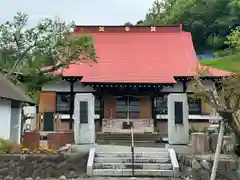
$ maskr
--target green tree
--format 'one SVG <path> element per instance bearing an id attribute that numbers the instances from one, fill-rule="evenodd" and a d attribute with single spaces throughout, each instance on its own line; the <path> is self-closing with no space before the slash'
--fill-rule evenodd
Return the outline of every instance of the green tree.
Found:
<path id="1" fill-rule="evenodd" d="M 124 26 L 132 26 L 134 25 L 130 22 L 128 20 L 125 24 L 124 22 Z"/>
<path id="2" fill-rule="evenodd" d="M 15 83 L 21 84 L 18 80 L 19 75 L 23 75 L 25 77 L 21 81 L 29 95 L 35 95 L 36 93 L 43 84 L 44 84 L 57 78 L 51 73 L 57 70 L 62 70 L 71 64 L 86 58 L 96 60 L 95 52 L 91 36 L 72 36 L 71 34 L 74 27 L 74 23 L 67 24 L 59 19 L 46 19 L 38 23 L 38 25 L 32 28 L 27 28 L 28 15 L 21 13 L 17 13 L 17 15 L 13 17 L 13 20 L 0 25 L 0 71 L 4 73 Z M 43 68 L 49 65 L 49 68 Z"/>
<path id="3" fill-rule="evenodd" d="M 240 82 L 240 73 L 238 72 L 235 73 L 220 79 L 216 81 L 215 86 L 206 88 L 205 84 L 201 77 L 204 76 L 211 76 L 211 73 L 205 68 L 203 69 L 198 69 L 198 74 L 191 83 L 191 89 L 194 93 L 195 98 L 201 99 L 211 107 L 215 109 L 215 110 L 222 118 L 220 125 L 220 129 L 216 151 L 210 179 L 213 180 L 216 178 L 216 173 L 221 150 L 225 126 L 229 126 L 236 136 L 236 140 L 235 153 L 240 157 L 240 146 L 239 142 L 240 136 L 240 88 L 239 84 Z M 230 45 L 233 48 L 240 48 L 240 28 L 235 28 L 237 29 L 231 31 L 227 38 L 226 44 Z"/>
<path id="4" fill-rule="evenodd" d="M 240 27 L 237 27 L 237 28 L 231 31 L 231 32 L 227 37 L 227 41 L 225 43 L 229 45 L 231 47 L 235 49 L 239 49 L 240 47 Z"/>
<path id="5" fill-rule="evenodd" d="M 142 20 L 140 20 L 136 22 L 136 25 L 142 25 L 144 21 Z"/>
<path id="6" fill-rule="evenodd" d="M 183 24 L 183 29 L 192 33 L 194 44 L 197 51 L 201 51 L 209 48 L 210 49 L 218 50 L 227 47 L 224 43 L 226 35 L 228 34 L 230 28 L 240 22 L 240 4 L 238 0 L 167 0 L 161 1 L 157 0 L 153 3 L 153 7 L 149 11 L 146 16 L 144 23 L 146 25 Z"/>

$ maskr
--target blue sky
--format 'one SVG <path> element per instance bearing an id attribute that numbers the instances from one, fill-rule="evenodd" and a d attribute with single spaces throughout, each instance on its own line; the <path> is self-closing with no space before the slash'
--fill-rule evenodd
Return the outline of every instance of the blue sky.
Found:
<path id="1" fill-rule="evenodd" d="M 139 20 L 144 18 L 145 14 L 151 6 L 154 0 L 57 0 L 0 0 L 0 23 L 4 22 L 11 19 L 17 12 L 24 12 L 29 14 L 29 25 L 33 25 L 37 23 L 40 19 L 48 17 L 59 17 L 64 20 L 69 21 L 73 20 L 79 25 L 123 25 L 127 21 L 134 23 Z"/>

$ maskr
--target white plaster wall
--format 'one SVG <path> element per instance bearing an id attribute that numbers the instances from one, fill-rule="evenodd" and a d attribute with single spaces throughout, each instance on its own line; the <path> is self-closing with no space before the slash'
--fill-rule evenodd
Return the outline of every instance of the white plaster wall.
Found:
<path id="1" fill-rule="evenodd" d="M 25 115 L 25 116 L 29 117 L 26 121 L 23 126 L 23 130 L 27 128 L 26 126 L 30 126 L 29 125 L 31 126 L 31 130 L 34 130 L 36 127 L 37 114 L 36 113 L 36 106 L 25 106 L 23 107 L 23 111 Z"/>
<path id="2" fill-rule="evenodd" d="M 10 137 L 10 129 L 11 113 L 11 100 L 1 99 L 0 100 L 0 118 L 1 116 L 0 123 L 0 138 L 9 139 Z"/>
<path id="3" fill-rule="evenodd" d="M 9 139 L 11 139 L 13 141 L 18 143 L 19 144 L 20 144 L 20 140 L 21 128 L 21 105 L 17 108 L 15 107 L 14 109 L 12 106 L 11 110 L 11 114 L 10 127 L 10 132 Z"/>
<path id="4" fill-rule="evenodd" d="M 47 84 L 44 85 L 41 90 L 43 91 L 47 91 L 64 92 L 70 92 L 70 83 L 69 83 L 65 81 L 58 81 L 60 82 L 55 82 Z M 74 85 L 74 92 L 94 92 L 93 88 L 89 87 L 84 87 L 82 83 L 78 82 L 77 81 Z"/>
<path id="5" fill-rule="evenodd" d="M 68 82 L 64 81 L 58 81 L 60 82 L 55 82 L 47 84 L 46 84 L 42 87 L 42 91 L 47 91 L 64 92 L 70 92 L 70 86 Z M 165 87 L 160 91 L 165 92 L 183 92 L 183 84 L 180 82 L 177 83 L 172 86 L 174 87 Z M 78 82 L 76 82 L 74 86 L 74 91 L 77 92 L 94 92 L 93 88 L 89 87 L 84 87 L 82 83 Z M 214 87 L 214 83 L 210 80 L 205 80 L 204 83 L 207 88 L 212 88 Z M 191 92 L 189 88 L 188 88 L 188 92 Z M 188 86 L 188 82 L 187 85 Z"/>
<path id="6" fill-rule="evenodd" d="M 172 86 L 174 87 L 165 87 L 160 91 L 163 92 L 183 92 L 183 84 L 181 83 L 177 83 Z"/>
<path id="7" fill-rule="evenodd" d="M 203 83 L 206 88 L 207 89 L 211 89 L 215 88 L 215 85 L 213 81 L 209 80 L 204 80 Z M 190 83 L 187 83 L 187 88 L 188 86 L 187 92 L 192 92 L 190 87 Z"/>
<path id="8" fill-rule="evenodd" d="M 179 82 L 175 84 L 174 83 L 173 87 L 165 87 L 160 91 L 165 92 L 183 92 L 183 83 Z M 203 82 L 204 86 L 208 89 L 213 88 L 215 87 L 214 82 L 210 80 L 204 80 Z M 187 85 L 187 92 L 191 92 L 190 85 L 189 83 L 185 84 Z"/>
<path id="9" fill-rule="evenodd" d="M 30 117 L 34 117 L 36 114 L 36 106 L 29 106 L 27 105 L 23 107 L 23 110 L 24 114 Z"/>
<path id="10" fill-rule="evenodd" d="M 44 85 L 41 90 L 43 91 L 47 91 L 64 92 L 70 92 L 70 86 L 68 82 L 64 81 L 58 81 L 60 82 L 55 82 L 47 84 Z M 90 87 L 84 87 L 82 83 L 78 82 L 77 81 L 74 85 L 74 91 L 77 92 L 94 92 L 94 89 Z M 183 87 L 182 83 L 176 83 L 178 84 L 174 84 L 173 87 L 165 87 L 160 91 L 165 92 L 181 92 L 183 91 Z"/>

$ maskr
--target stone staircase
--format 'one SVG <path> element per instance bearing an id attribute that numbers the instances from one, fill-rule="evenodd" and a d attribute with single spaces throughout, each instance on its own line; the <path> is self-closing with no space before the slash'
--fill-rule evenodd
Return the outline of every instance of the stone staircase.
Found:
<path id="1" fill-rule="evenodd" d="M 176 156 L 175 151 L 172 149 L 158 148 L 157 152 L 150 151 L 146 152 L 142 152 L 136 151 L 134 154 L 134 176 L 147 176 L 168 177 L 177 177 L 179 173 L 179 167 Z M 90 176 L 119 176 L 117 177 L 126 176 L 133 176 L 132 171 L 133 164 L 132 163 L 132 154 L 130 151 L 126 152 L 96 152 L 95 148 L 91 148 L 90 150 L 87 168 L 87 174 Z"/>

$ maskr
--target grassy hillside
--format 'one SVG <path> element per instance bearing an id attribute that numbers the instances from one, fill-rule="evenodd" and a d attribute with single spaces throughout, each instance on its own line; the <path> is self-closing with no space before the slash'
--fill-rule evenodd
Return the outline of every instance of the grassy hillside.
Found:
<path id="1" fill-rule="evenodd" d="M 236 71 L 240 72 L 240 54 L 235 54 L 237 55 L 233 55 L 217 58 L 215 59 L 211 59 L 201 60 L 201 64 L 204 65 L 211 67 L 213 67 L 215 68 L 224 70 L 232 72 L 238 72 Z"/>

